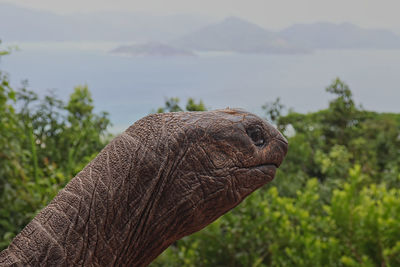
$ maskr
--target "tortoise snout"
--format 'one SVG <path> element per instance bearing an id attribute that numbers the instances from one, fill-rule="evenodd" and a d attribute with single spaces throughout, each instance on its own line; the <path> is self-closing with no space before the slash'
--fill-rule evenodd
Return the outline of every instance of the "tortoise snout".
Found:
<path id="1" fill-rule="evenodd" d="M 288 142 L 286 138 L 283 135 L 279 134 L 279 136 L 275 137 L 274 140 L 276 144 L 274 145 L 276 146 L 275 150 L 277 161 L 276 163 L 278 168 L 281 164 L 288 151 Z"/>

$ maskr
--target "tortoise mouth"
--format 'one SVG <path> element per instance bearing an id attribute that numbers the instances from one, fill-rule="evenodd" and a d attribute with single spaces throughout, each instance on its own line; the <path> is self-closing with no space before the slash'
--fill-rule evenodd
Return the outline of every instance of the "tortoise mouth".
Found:
<path id="1" fill-rule="evenodd" d="M 256 169 L 275 168 L 275 169 L 279 168 L 279 165 L 275 163 L 269 163 L 265 164 L 261 164 L 250 167 L 252 169 Z"/>
<path id="2" fill-rule="evenodd" d="M 251 167 L 250 169 L 256 170 L 261 172 L 265 175 L 269 176 L 272 180 L 275 176 L 276 170 L 279 166 L 277 164 L 273 163 L 270 163 L 266 164 L 262 164 Z"/>

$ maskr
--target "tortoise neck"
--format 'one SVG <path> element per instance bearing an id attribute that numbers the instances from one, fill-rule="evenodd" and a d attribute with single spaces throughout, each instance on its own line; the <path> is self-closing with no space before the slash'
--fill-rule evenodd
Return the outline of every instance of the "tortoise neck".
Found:
<path id="1" fill-rule="evenodd" d="M 60 191 L 50 204 L 46 207 L 17 235 L 8 248 L 0 254 L 0 266 L 13 264 L 30 265 L 44 264 L 58 266 L 79 265 L 119 265 L 129 263 L 133 266 L 142 266 L 147 264 L 166 248 L 170 244 L 157 237 L 158 240 L 149 239 L 153 234 L 150 224 L 154 214 L 154 193 L 162 186 L 153 175 L 161 175 L 155 171 L 159 170 L 162 163 L 146 164 L 146 160 L 138 155 L 144 153 L 144 147 L 133 137 L 125 133 L 116 138 L 99 153 L 97 157 L 72 179 L 64 189 Z M 139 171 L 145 164 L 147 169 Z"/>

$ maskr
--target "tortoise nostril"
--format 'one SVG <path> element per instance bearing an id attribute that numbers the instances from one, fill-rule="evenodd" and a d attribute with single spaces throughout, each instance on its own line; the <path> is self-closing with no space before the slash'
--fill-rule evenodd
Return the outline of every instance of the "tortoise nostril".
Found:
<path id="1" fill-rule="evenodd" d="M 281 134 L 280 133 L 278 137 L 277 135 L 277 139 L 286 144 L 287 145 L 288 144 L 288 140 Z"/>
<path id="2" fill-rule="evenodd" d="M 288 142 L 285 137 L 284 137 L 281 135 L 278 137 L 274 139 L 278 141 L 278 145 L 282 151 L 283 155 L 282 156 L 282 161 L 283 159 L 287 153 L 288 151 Z"/>

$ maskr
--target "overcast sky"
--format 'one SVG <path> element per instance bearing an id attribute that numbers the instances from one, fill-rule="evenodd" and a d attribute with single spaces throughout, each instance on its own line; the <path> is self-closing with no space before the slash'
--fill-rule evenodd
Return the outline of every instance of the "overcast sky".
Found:
<path id="1" fill-rule="evenodd" d="M 280 29 L 295 23 L 304 23 L 320 21 L 341 22 L 351 22 L 368 28 L 386 28 L 400 33 L 400 0 L 203 0 L 199 1 L 185 0 L 144 0 L 140 1 L 134 0 L 0 0 L 0 2 L 16 4 L 20 6 L 51 11 L 61 14 L 104 11 L 118 11 L 141 12 L 164 15 L 183 13 L 207 15 L 218 19 L 233 15 L 244 18 L 270 29 Z"/>

